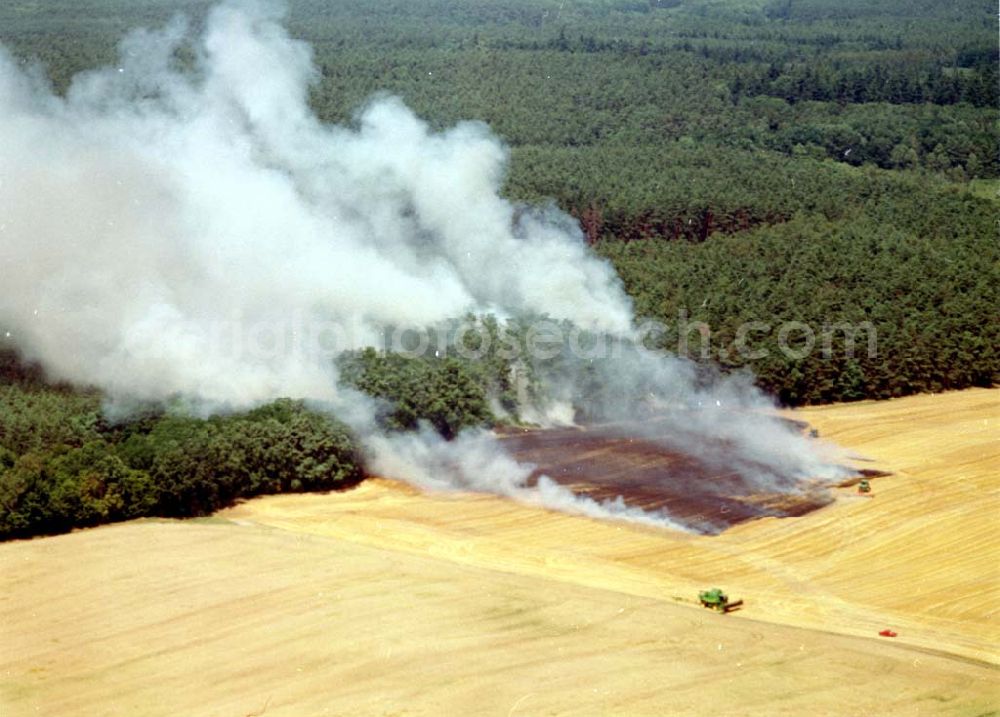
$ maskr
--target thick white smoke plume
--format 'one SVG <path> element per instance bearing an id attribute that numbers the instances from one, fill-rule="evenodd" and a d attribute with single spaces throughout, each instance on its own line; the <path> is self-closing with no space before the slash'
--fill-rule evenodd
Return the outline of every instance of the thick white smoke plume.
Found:
<path id="1" fill-rule="evenodd" d="M 270 13 L 226 5 L 213 10 L 199 44 L 196 73 L 181 74 L 173 58 L 186 33 L 179 21 L 160 33 L 136 32 L 123 43 L 121 65 L 77 76 L 65 99 L 55 97 L 19 70 L 9 57 L 0 58 L 0 263 L 4 268 L 0 315 L 20 347 L 59 377 L 153 399 L 179 392 L 236 404 L 286 394 L 330 396 L 330 370 L 313 356 L 235 350 L 232 341 L 267 343 L 266 339 L 325 326 L 351 329 L 341 349 L 370 342 L 375 327 L 387 324 L 421 326 L 470 311 L 542 311 L 606 330 L 627 330 L 630 312 L 610 267 L 589 257 L 580 241 L 560 223 L 527 218 L 515 227 L 513 207 L 497 196 L 507 153 L 482 124 L 465 124 L 435 135 L 396 99 L 376 101 L 361 114 L 357 130 L 322 125 L 309 110 L 306 94 L 315 75 L 307 45 L 288 38 Z M 315 342 L 301 341 L 300 353 L 315 349 Z"/>
<path id="2" fill-rule="evenodd" d="M 120 65 L 78 75 L 63 98 L 52 93 L 38 72 L 26 72 L 0 47 L 0 330 L 30 359 L 41 361 L 52 377 L 103 388 L 113 397 L 157 400 L 181 394 L 211 407 L 244 406 L 283 395 L 326 401 L 366 436 L 375 467 L 428 484 L 456 475 L 466 487 L 524 496 L 527 468 L 505 461 L 498 446 L 482 436 L 445 445 L 427 435 L 386 437 L 373 429 L 364 399 L 337 388 L 329 352 L 369 345 L 384 326 L 424 326 L 471 312 L 492 312 L 504 317 L 541 312 L 598 331 L 624 335 L 632 330 L 631 306 L 610 266 L 588 254 L 578 230 L 559 213 L 520 213 L 498 195 L 506 162 L 506 148 L 480 123 L 463 123 L 444 133 L 434 133 L 396 99 L 378 99 L 362 111 L 354 128 L 323 125 L 308 107 L 308 91 L 316 76 L 309 46 L 289 38 L 272 6 L 223 4 L 210 13 L 201 36 L 194 38 L 181 20 L 160 31 L 134 31 L 122 44 Z M 752 426 L 756 446 L 782 443 L 781 460 L 797 462 L 794 472 L 815 475 L 826 467 L 802 441 L 790 449 L 785 433 L 768 433 L 767 423 Z M 195 67 L 181 70 L 176 49 L 188 43 L 194 48 Z M 660 369 L 681 393 L 688 379 L 665 365 Z M 555 504 L 567 497 L 549 486 L 547 499 Z M 752 429 L 745 424 L 725 429 L 733 436 Z M 718 430 L 707 422 L 698 431 Z"/>

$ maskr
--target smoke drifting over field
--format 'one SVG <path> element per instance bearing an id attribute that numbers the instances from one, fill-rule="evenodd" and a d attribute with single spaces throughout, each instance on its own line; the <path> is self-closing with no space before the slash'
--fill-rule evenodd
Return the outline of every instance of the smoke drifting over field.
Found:
<path id="1" fill-rule="evenodd" d="M 210 12 L 203 34 L 194 38 L 180 19 L 161 31 L 136 31 L 123 40 L 119 65 L 79 75 L 63 98 L 53 94 L 37 72 L 23 70 L 6 52 L 0 58 L 0 331 L 57 378 L 101 387 L 116 399 L 162 399 L 179 395 L 216 408 L 245 406 L 283 395 L 325 402 L 364 437 L 375 468 L 425 485 L 444 484 L 498 492 L 562 506 L 576 500 L 557 485 L 524 486 L 531 468 L 515 464 L 489 435 L 469 435 L 447 444 L 428 434 L 384 435 L 375 430 L 367 399 L 337 387 L 327 344 L 314 340 L 317 327 L 337 327 L 339 350 L 368 345 L 386 325 L 422 327 L 470 312 L 515 316 L 543 313 L 600 332 L 625 336 L 632 331 L 631 306 L 610 266 L 589 254 L 574 223 L 558 212 L 520 212 L 498 195 L 506 160 L 506 148 L 480 123 L 464 123 L 435 134 L 395 98 L 373 100 L 351 128 L 324 125 L 312 113 L 306 100 L 316 76 L 309 47 L 288 37 L 280 25 L 281 11 L 268 4 L 225 4 Z M 664 401 L 728 409 L 725 414 L 710 410 L 670 423 L 670 441 L 688 450 L 722 440 L 758 472 L 754 478 L 829 476 L 836 471 L 793 431 L 769 418 L 740 418 L 730 409 L 766 406 L 754 391 L 730 382 L 697 391 L 689 369 L 680 361 L 648 359 L 618 364 L 607 380 L 661 386 Z M 183 45 L 194 48 L 195 68 L 180 69 L 176 50 Z M 570 375 L 551 378 L 568 401 L 574 396 Z M 576 509 L 592 512 L 606 510 L 576 501 Z"/>

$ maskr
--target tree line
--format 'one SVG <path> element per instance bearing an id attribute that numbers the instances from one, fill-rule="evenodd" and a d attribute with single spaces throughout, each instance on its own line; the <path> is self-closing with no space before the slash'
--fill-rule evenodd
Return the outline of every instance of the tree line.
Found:
<path id="1" fill-rule="evenodd" d="M 240 499 L 263 494 L 337 489 L 363 478 L 361 453 L 347 428 L 330 417 L 308 410 L 301 401 L 279 400 L 245 413 L 201 418 L 163 407 L 150 407 L 118 422 L 110 419 L 102 407 L 102 397 L 94 392 L 62 389 L 16 380 L 9 369 L 0 384 L 0 540 L 64 532 L 74 528 L 147 516 L 188 517 L 207 515 Z M 7 368 L 18 363 L 9 351 L 5 356 Z"/>

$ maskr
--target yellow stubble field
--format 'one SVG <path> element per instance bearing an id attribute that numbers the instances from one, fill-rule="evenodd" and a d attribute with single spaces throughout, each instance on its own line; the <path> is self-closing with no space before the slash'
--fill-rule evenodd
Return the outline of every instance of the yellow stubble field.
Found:
<path id="1" fill-rule="evenodd" d="M 683 714 L 982 715 L 1000 709 L 997 607 L 1000 603 L 1000 390 L 973 391 L 806 409 L 793 414 L 854 453 L 859 465 L 893 472 L 874 481 L 871 499 L 843 487 L 832 505 L 799 518 L 766 519 L 736 526 L 720 536 L 697 536 L 561 514 L 491 496 L 420 493 L 399 482 L 376 479 L 339 494 L 274 496 L 247 502 L 206 521 L 141 521 L 0 546 L 0 715 L 164 715 Z M 717 585 L 745 601 L 743 610 L 722 617 L 696 606 L 697 590 Z M 894 639 L 876 635 L 886 627 L 899 633 Z"/>

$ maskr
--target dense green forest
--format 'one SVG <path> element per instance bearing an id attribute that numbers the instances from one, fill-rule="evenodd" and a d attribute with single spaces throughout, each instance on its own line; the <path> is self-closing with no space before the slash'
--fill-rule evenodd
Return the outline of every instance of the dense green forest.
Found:
<path id="1" fill-rule="evenodd" d="M 346 427 L 294 401 L 280 400 L 246 413 L 200 419 L 169 407 L 152 407 L 130 414 L 127 420 L 112 421 L 99 394 L 46 385 L 37 371 L 25 369 L 11 352 L 0 352 L 0 503 L 0 539 L 63 532 L 71 528 L 147 516 L 204 516 L 241 498 L 267 493 L 329 490 L 358 481 L 362 475 L 360 455 Z"/>
<path id="2" fill-rule="evenodd" d="M 378 419 L 381 426 L 388 430 L 412 430 L 418 428 L 420 421 L 427 421 L 444 439 L 454 438 L 461 429 L 472 426 L 491 426 L 499 420 L 490 405 L 490 397 L 497 395 L 496 384 L 509 376 L 509 366 L 503 362 L 496 371 L 489 371 L 487 362 L 464 361 L 456 357 L 448 357 L 438 360 L 431 356 L 406 356 L 399 353 L 378 353 L 372 347 L 362 351 L 346 353 L 338 361 L 339 374 L 341 382 L 379 400 L 380 408 Z"/>
<path id="3" fill-rule="evenodd" d="M 510 163 L 504 191 L 513 202 L 553 202 L 577 218 L 588 242 L 615 266 L 640 315 L 675 326 L 679 315 L 712 327 L 712 351 L 692 344 L 691 357 L 754 371 L 759 384 L 790 405 L 993 385 L 1000 376 L 1000 295 L 998 53 L 995 4 L 979 0 L 579 0 L 382 0 L 290 0 L 290 32 L 312 44 L 319 75 L 311 100 L 322 120 L 347 124 L 374 92 L 394 92 L 437 128 L 465 119 L 484 120 L 509 147 Z M 327 487 L 360 474 L 353 445 L 343 428 L 287 401 L 238 417 L 192 419 L 163 408 L 121 426 L 102 418 L 99 396 L 43 386 L 8 362 L 0 388 L 0 535 L 17 535 L 139 515 L 196 515 L 252 492 Z M 383 400 L 382 425 L 402 430 L 425 418 L 446 438 L 463 427 L 517 416 L 515 393 L 503 361 L 392 357 L 362 351 L 340 361 L 345 383 Z M 40 61 L 58 91 L 80 70 L 114 62 L 120 36 L 135 25 L 158 25 L 182 11 L 197 25 L 210 3 L 201 0 L 7 0 L 0 8 L 0 42 L 25 61 Z M 875 354 L 841 341 L 798 358 L 777 350 L 776 332 L 755 334 L 756 359 L 733 349 L 739 325 L 752 320 L 774 327 L 793 320 L 815 327 L 870 324 L 878 334 Z M 293 450 L 280 446 L 292 434 L 310 437 Z M 678 337 L 665 336 L 662 346 L 675 351 Z"/>
<path id="4" fill-rule="evenodd" d="M 551 201 L 578 218 L 589 241 L 616 265 L 643 316 L 675 323 L 678 309 L 721 330 L 739 316 L 776 324 L 809 316 L 830 324 L 872 319 L 878 331 L 878 359 L 851 363 L 842 352 L 822 366 L 785 357 L 748 361 L 763 385 L 791 403 L 878 397 L 991 383 L 999 373 L 996 283 L 1000 280 L 998 231 L 998 55 L 995 7 L 981 0 L 948 3 L 851 0 L 575 0 L 433 0 L 362 3 L 351 0 L 292 0 L 288 20 L 292 34 L 310 42 L 321 73 L 311 99 L 319 116 L 330 122 L 348 122 L 374 92 L 394 92 L 438 128 L 466 118 L 483 120 L 510 146 L 511 160 L 505 191 L 515 201 Z M 59 89 L 79 70 L 113 61 L 121 33 L 138 24 L 156 25 L 183 11 L 197 24 L 209 2 L 50 0 L 44 4 L 13 0 L 0 8 L 0 41 L 25 58 L 39 58 Z"/>

